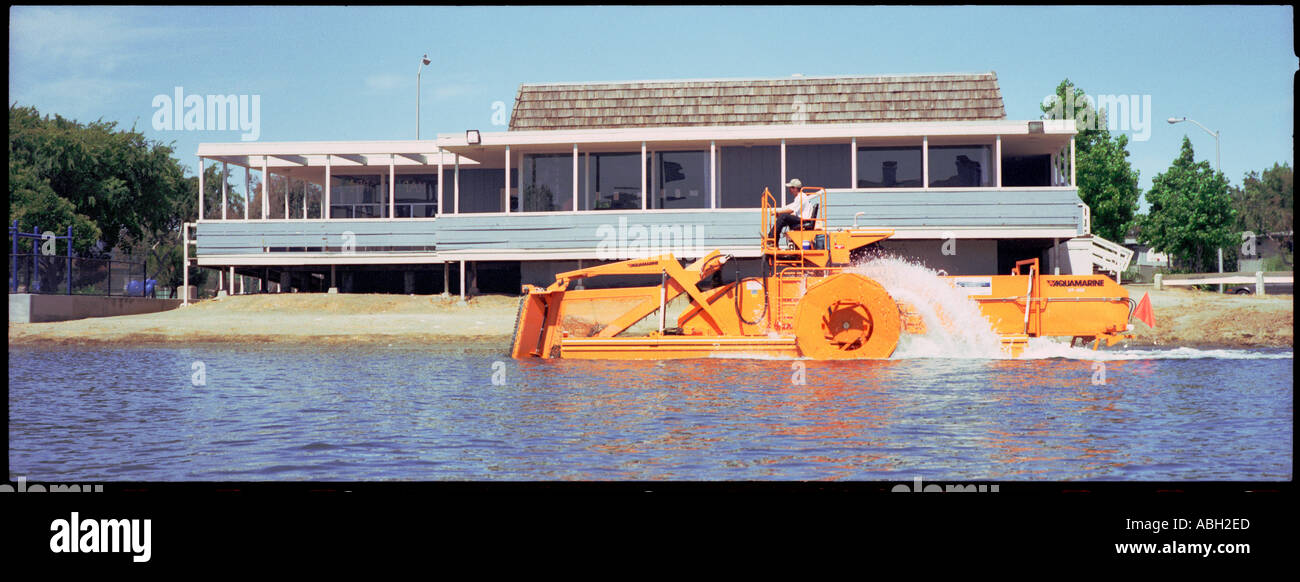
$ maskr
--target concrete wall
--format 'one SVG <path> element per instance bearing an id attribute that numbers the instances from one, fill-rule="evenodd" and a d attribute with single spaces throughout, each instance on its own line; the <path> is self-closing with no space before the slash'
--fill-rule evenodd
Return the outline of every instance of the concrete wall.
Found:
<path id="1" fill-rule="evenodd" d="M 113 297 L 66 295 L 20 294 L 9 294 L 9 322 L 14 323 L 34 323 L 64 321 L 95 317 L 107 317 L 158 312 L 177 308 L 182 302 L 178 299 L 155 299 L 135 297 Z"/>

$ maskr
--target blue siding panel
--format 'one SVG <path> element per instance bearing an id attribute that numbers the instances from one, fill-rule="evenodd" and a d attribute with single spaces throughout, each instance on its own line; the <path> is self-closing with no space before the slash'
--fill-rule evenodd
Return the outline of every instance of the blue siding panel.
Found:
<path id="1" fill-rule="evenodd" d="M 511 249 L 537 250 L 591 248 L 613 235 L 631 241 L 642 234 L 667 236 L 680 231 L 686 245 L 699 241 L 705 248 L 754 244 L 760 229 L 759 210 L 751 211 L 712 212 L 701 210 L 649 213 L 608 211 L 567 214 L 475 214 L 443 215 L 435 220 L 346 220 L 289 222 L 217 221 L 199 223 L 197 233 L 199 254 L 239 254 L 262 253 L 264 247 L 340 247 L 346 241 L 344 233 L 352 233 L 356 247 L 436 246 L 439 252 L 466 250 Z M 830 227 L 852 226 L 856 212 L 865 213 L 857 219 L 859 226 L 888 228 L 961 227 L 1081 228 L 1082 212 L 1076 191 L 969 191 L 875 192 L 848 191 L 829 194 Z"/>

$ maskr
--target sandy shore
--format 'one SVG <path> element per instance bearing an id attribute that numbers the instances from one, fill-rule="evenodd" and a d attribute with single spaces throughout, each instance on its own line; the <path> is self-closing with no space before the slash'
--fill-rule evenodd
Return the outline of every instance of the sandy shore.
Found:
<path id="1" fill-rule="evenodd" d="M 268 294 L 239 296 L 207 300 L 167 312 L 50 323 L 9 324 L 9 344 L 51 343 L 66 344 L 183 342 L 291 342 L 295 343 L 394 342 L 415 344 L 456 339 L 510 342 L 520 298 L 488 295 L 471 298 L 466 305 L 459 305 L 459 297 L 345 294 Z"/>
<path id="2" fill-rule="evenodd" d="M 287 294 L 238 296 L 204 301 L 168 312 L 52 323 L 9 324 L 9 345 L 57 344 L 238 342 L 338 343 L 373 342 L 416 344 L 454 340 L 501 343 L 505 350 L 510 340 L 519 303 L 519 297 L 488 295 L 473 298 L 465 305 L 459 305 L 459 297 L 382 295 Z M 1134 323 L 1136 338 L 1129 345 L 1185 346 L 1293 347 L 1293 296 L 1236 296 L 1182 289 L 1153 291 L 1148 287 L 1129 287 L 1131 296 L 1139 300 L 1143 292 L 1150 292 L 1156 319 L 1154 330 L 1139 322 Z"/>

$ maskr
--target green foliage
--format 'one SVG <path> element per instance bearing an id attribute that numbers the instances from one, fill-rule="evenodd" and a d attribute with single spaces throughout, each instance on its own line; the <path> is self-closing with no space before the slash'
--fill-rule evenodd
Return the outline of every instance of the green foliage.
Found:
<path id="1" fill-rule="evenodd" d="M 22 227 L 29 223 L 55 230 L 64 229 L 72 223 L 76 237 L 75 249 L 84 254 L 91 253 L 94 238 L 102 239 L 104 251 L 114 249 L 125 239 L 136 239 L 179 229 L 181 221 L 194 218 L 177 213 L 177 206 L 194 193 L 170 147 L 148 140 L 140 132 L 116 130 L 116 123 L 99 121 L 84 124 L 55 115 L 42 117 L 36 108 L 15 106 L 10 107 L 9 142 L 11 219 L 20 218 Z"/>
<path id="2" fill-rule="evenodd" d="M 76 213 L 73 204 L 55 193 L 46 179 L 39 178 L 33 170 L 22 162 L 11 162 L 9 169 L 9 222 L 18 221 L 19 228 L 30 233 L 34 227 L 44 231 L 53 231 L 58 236 L 65 236 L 68 224 L 73 226 L 74 251 L 84 256 L 92 252 L 101 235 L 99 227 L 85 215 Z"/>
<path id="3" fill-rule="evenodd" d="M 1293 172 L 1289 165 L 1275 163 L 1272 168 L 1264 170 L 1262 174 L 1252 171 L 1246 174 L 1241 187 L 1234 187 L 1232 191 L 1232 203 L 1237 212 L 1236 228 L 1241 231 L 1250 231 L 1261 237 L 1268 233 L 1288 232 L 1293 230 L 1294 217 L 1293 202 Z"/>
<path id="4" fill-rule="evenodd" d="M 1094 109 L 1091 101 L 1083 90 L 1078 88 L 1067 78 L 1058 85 L 1054 102 L 1040 105 L 1045 119 L 1074 118 L 1079 132 L 1075 137 L 1076 177 L 1080 199 L 1090 207 L 1092 232 L 1106 239 L 1122 243 L 1129 229 L 1133 226 L 1141 192 L 1138 186 L 1139 173 L 1130 166 L 1127 135 L 1111 137 L 1107 125 L 1107 111 Z"/>
<path id="5" fill-rule="evenodd" d="M 1151 205 L 1149 214 L 1140 218 L 1141 241 L 1162 252 L 1168 253 L 1176 271 L 1189 272 L 1211 272 L 1217 270 L 1217 248 L 1225 249 L 1225 269 L 1231 269 L 1235 263 L 1235 251 L 1241 240 L 1234 226 L 1237 219 L 1229 192 L 1229 185 L 1222 173 L 1213 171 L 1207 161 L 1196 162 L 1190 140 L 1185 136 L 1179 155 L 1167 171 L 1155 177 L 1147 198 Z"/>

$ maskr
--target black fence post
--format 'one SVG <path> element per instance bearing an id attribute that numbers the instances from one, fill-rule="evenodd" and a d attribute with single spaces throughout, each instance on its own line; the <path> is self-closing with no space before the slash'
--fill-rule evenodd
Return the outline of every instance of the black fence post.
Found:
<path id="1" fill-rule="evenodd" d="M 17 249 L 18 251 L 18 240 L 20 236 L 20 232 L 18 228 L 18 221 L 14 219 L 10 231 L 12 239 L 11 242 L 11 293 L 16 293 L 18 282 L 17 278 L 18 262 Z"/>
<path id="2" fill-rule="evenodd" d="M 71 224 L 67 228 L 67 257 L 66 274 L 67 294 L 72 295 L 73 291 L 72 270 L 73 238 Z"/>
<path id="3" fill-rule="evenodd" d="M 39 251 L 40 231 L 39 227 L 34 227 L 33 236 L 33 252 L 32 256 L 33 270 L 29 284 L 29 288 L 39 293 L 41 290 L 39 282 Z"/>

